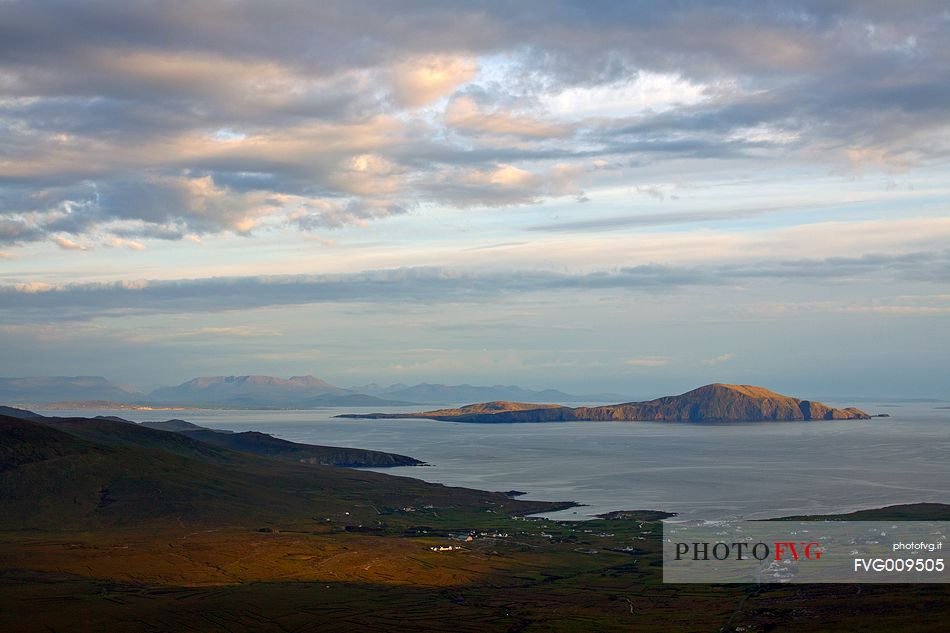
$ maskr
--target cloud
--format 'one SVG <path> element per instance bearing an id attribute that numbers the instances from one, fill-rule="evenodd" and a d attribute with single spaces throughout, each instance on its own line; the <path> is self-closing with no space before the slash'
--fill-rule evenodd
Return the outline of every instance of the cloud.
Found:
<path id="1" fill-rule="evenodd" d="M 130 240 L 116 237 L 108 240 L 105 245 L 109 247 L 119 248 L 122 247 L 135 251 L 145 250 L 145 245 L 140 242 L 134 240 Z"/>
<path id="2" fill-rule="evenodd" d="M 728 362 L 735 360 L 736 355 L 732 353 L 726 353 L 707 359 L 701 361 L 703 365 L 712 366 L 716 366 Z"/>
<path id="3" fill-rule="evenodd" d="M 353 157 L 342 166 L 331 178 L 341 189 L 349 193 L 368 197 L 392 195 L 400 193 L 406 186 L 404 177 L 408 170 L 386 158 L 376 154 L 362 154 Z"/>
<path id="4" fill-rule="evenodd" d="M 716 210 L 670 213 L 647 213 L 632 215 L 597 218 L 577 221 L 543 224 L 526 227 L 527 231 L 548 232 L 587 232 L 610 231 L 623 228 L 636 227 L 674 226 L 681 224 L 708 223 L 752 218 L 773 213 L 808 208 L 817 208 L 825 205 L 816 205 L 760 207 L 762 208 Z"/>
<path id="5" fill-rule="evenodd" d="M 599 85 L 569 87 L 559 93 L 542 96 L 542 104 L 553 114 L 565 117 L 574 116 L 626 117 L 649 112 L 662 112 L 680 106 L 697 104 L 709 98 L 706 87 L 692 82 L 674 73 L 656 73 L 648 72 L 636 72 L 633 78 Z"/>
<path id="6" fill-rule="evenodd" d="M 501 269 L 487 270 L 440 267 L 414 267 L 319 275 L 284 275 L 165 280 L 129 280 L 106 282 L 53 284 L 37 282 L 0 286 L 0 313 L 10 319 L 34 319 L 38 314 L 55 315 L 55 319 L 85 319 L 106 314 L 151 314 L 225 311 L 269 306 L 329 303 L 429 303 L 497 301 L 499 297 L 519 297 L 528 293 L 615 292 L 671 293 L 681 288 L 763 283 L 812 281 L 907 281 L 944 284 L 950 282 L 950 251 L 899 255 L 872 255 L 853 258 L 837 257 L 818 260 L 794 260 L 765 263 L 758 261 L 700 266 L 674 266 L 651 264 L 575 273 L 530 269 Z"/>
<path id="7" fill-rule="evenodd" d="M 420 107 L 452 93 L 456 88 L 472 79 L 477 71 L 477 66 L 472 60 L 443 56 L 427 56 L 399 63 L 394 67 L 392 80 L 393 96 L 397 103 L 404 107 Z"/>
<path id="8" fill-rule="evenodd" d="M 254 355 L 254 358 L 259 360 L 283 362 L 294 361 L 310 361 L 320 358 L 324 354 L 321 350 L 315 349 L 309 349 L 305 350 L 300 350 L 285 352 L 265 352 Z"/>
<path id="9" fill-rule="evenodd" d="M 950 295 L 934 294 L 932 295 L 911 295 L 881 298 L 872 300 L 835 300 L 755 303 L 743 307 L 751 314 L 772 318 L 779 318 L 805 314 L 860 315 L 887 316 L 887 317 L 902 316 L 914 317 L 939 316 L 950 314 Z"/>
<path id="10" fill-rule="evenodd" d="M 55 236 L 50 239 L 59 247 L 64 250 L 81 251 L 91 250 L 89 246 L 83 245 L 64 237 L 59 236 Z"/>
<path id="11" fill-rule="evenodd" d="M 594 5 L 567 0 L 446 6 L 418 0 L 383 6 L 365 2 L 276 3 L 213 2 L 198 9 L 166 4 L 36 2 L 0 2 L 0 146 L 0 243 L 16 246 L 59 238 L 80 244 L 117 238 L 136 241 L 234 233 L 248 235 L 278 228 L 342 228 L 433 205 L 459 209 L 524 205 L 569 195 L 584 199 L 586 165 L 666 166 L 677 173 L 722 174 L 746 160 L 757 169 L 831 169 L 849 173 L 899 172 L 945 164 L 950 154 L 950 53 L 945 45 L 947 16 L 941 3 L 806 3 L 784 11 L 769 3 L 725 2 L 707 5 L 620 3 Z"/>
<path id="12" fill-rule="evenodd" d="M 637 367 L 651 367 L 651 368 L 668 366 L 672 363 L 672 359 L 665 356 L 645 356 L 643 357 L 631 358 L 624 361 L 624 364 Z"/>
<path id="13" fill-rule="evenodd" d="M 54 285 L 42 282 L 31 282 L 27 283 L 14 285 L 5 289 L 8 293 L 31 294 L 50 292 L 58 289 Z"/>
<path id="14" fill-rule="evenodd" d="M 539 174 L 508 164 L 500 164 L 488 169 L 466 168 L 444 173 L 425 186 L 431 197 L 438 201 L 460 207 L 477 206 L 502 206 L 537 202 L 544 180 Z"/>
<path id="15" fill-rule="evenodd" d="M 353 199 L 346 203 L 338 201 L 317 199 L 315 200 L 301 200 L 296 210 L 288 215 L 289 220 L 302 230 L 311 231 L 323 228 L 338 228 L 348 225 L 357 225 L 364 226 L 371 220 L 404 214 L 408 212 L 406 208 L 388 200 L 362 199 Z M 324 240 L 325 244 L 332 246 L 333 242 Z"/>
<path id="16" fill-rule="evenodd" d="M 445 123 L 450 127 L 465 134 L 477 136 L 483 134 L 538 138 L 556 138 L 568 136 L 571 132 L 570 126 L 545 121 L 530 116 L 515 114 L 498 108 L 487 111 L 470 96 L 462 95 L 452 99 L 445 112 Z"/>
<path id="17" fill-rule="evenodd" d="M 43 238 L 44 233 L 35 226 L 31 226 L 29 222 L 22 218 L 14 216 L 8 217 L 0 217 L 0 243 L 13 244 L 17 244 L 23 241 L 35 241 Z"/>
<path id="18" fill-rule="evenodd" d="M 561 164 L 554 164 L 544 171 L 532 172 L 510 164 L 498 164 L 486 169 L 470 168 L 460 168 L 448 170 L 421 186 L 427 196 L 437 202 L 460 208 L 480 206 L 496 207 L 537 203 L 546 197 L 556 197 L 581 194 L 578 180 L 584 168 Z"/>
<path id="19" fill-rule="evenodd" d="M 182 329 L 171 327 L 140 327 L 132 329 L 116 331 L 113 335 L 125 342 L 140 344 L 156 343 L 171 344 L 177 341 L 197 341 L 206 342 L 216 340 L 254 339 L 268 337 L 279 337 L 284 336 L 282 332 L 273 328 L 242 325 L 236 326 L 214 326 L 186 329 Z"/>

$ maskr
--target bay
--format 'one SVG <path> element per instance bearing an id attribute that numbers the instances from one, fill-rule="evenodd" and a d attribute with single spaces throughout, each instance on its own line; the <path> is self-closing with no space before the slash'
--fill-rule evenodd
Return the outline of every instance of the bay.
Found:
<path id="1" fill-rule="evenodd" d="M 769 518 L 792 514 L 835 513 L 902 503 L 950 501 L 950 411 L 932 403 L 856 405 L 860 408 L 892 416 L 868 420 L 710 425 L 643 422 L 579 422 L 536 424 L 471 424 L 415 419 L 385 420 L 352 420 L 332 417 L 353 409 L 327 409 L 302 411 L 200 410 L 174 411 L 38 411 L 51 415 L 116 415 L 135 421 L 180 418 L 211 428 L 239 431 L 256 430 L 296 442 L 365 448 L 407 454 L 432 465 L 375 470 L 452 485 L 500 491 L 523 490 L 527 499 L 572 500 L 585 505 L 548 516 L 578 520 L 612 510 L 652 509 L 674 512 L 685 518 Z M 415 410 L 390 406 L 386 412 Z"/>

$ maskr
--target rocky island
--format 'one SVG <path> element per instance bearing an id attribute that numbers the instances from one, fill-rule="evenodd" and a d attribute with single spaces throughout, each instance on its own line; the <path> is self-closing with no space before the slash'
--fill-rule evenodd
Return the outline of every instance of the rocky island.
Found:
<path id="1" fill-rule="evenodd" d="M 649 401 L 573 408 L 559 405 L 504 402 L 493 402 L 469 405 L 455 409 L 444 409 L 412 413 L 391 413 L 345 414 L 336 417 L 347 418 L 423 418 L 461 422 L 490 423 L 585 421 L 664 421 L 687 422 L 740 422 L 869 419 L 870 415 L 854 407 L 836 408 L 818 402 L 789 397 L 758 386 L 715 383 L 675 396 L 668 396 Z"/>

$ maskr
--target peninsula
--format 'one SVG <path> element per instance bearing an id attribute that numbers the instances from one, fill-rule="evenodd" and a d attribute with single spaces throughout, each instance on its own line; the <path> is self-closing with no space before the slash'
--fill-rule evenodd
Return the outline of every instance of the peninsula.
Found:
<path id="1" fill-rule="evenodd" d="M 758 386 L 715 383 L 675 396 L 668 396 L 649 401 L 573 408 L 559 405 L 504 402 L 493 402 L 469 405 L 454 409 L 443 409 L 412 413 L 391 413 L 345 414 L 336 417 L 347 418 L 423 418 L 461 422 L 492 423 L 587 421 L 659 421 L 692 422 L 797 421 L 824 420 L 869 419 L 870 415 L 854 407 L 834 408 L 819 402 L 789 397 Z"/>

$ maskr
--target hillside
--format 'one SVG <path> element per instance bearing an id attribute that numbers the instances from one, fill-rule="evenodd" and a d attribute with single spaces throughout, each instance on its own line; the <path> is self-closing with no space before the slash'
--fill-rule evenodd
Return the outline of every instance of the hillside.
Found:
<path id="1" fill-rule="evenodd" d="M 329 466 L 296 464 L 210 446 L 186 436 L 120 422 L 71 419 L 47 424 L 0 415 L 0 529 L 130 526 L 169 521 L 229 523 L 314 521 L 314 517 L 326 517 L 336 521 L 355 522 L 376 520 L 383 508 L 428 505 L 448 511 L 526 513 L 565 505 L 513 500 L 503 494 L 448 487 L 411 479 Z"/>
<path id="2" fill-rule="evenodd" d="M 300 463 L 329 465 L 343 467 L 382 467 L 422 465 L 424 463 L 409 456 L 364 449 L 313 445 L 293 442 L 277 438 L 267 434 L 255 431 L 239 432 L 206 428 L 183 420 L 174 419 L 164 421 L 144 422 L 139 425 L 152 429 L 175 432 L 210 445 L 242 452 Z"/>
<path id="3" fill-rule="evenodd" d="M 309 464 L 317 464 L 344 467 L 382 467 L 423 465 L 423 462 L 407 456 L 385 452 L 354 448 L 320 446 L 292 442 L 254 431 L 236 433 L 222 432 L 206 429 L 177 431 L 187 437 L 218 447 L 284 460 Z"/>
<path id="4" fill-rule="evenodd" d="M 0 416 L 0 471 L 11 470 L 29 464 L 59 458 L 73 454 L 86 454 L 97 449 L 91 444 L 58 430 L 20 418 L 13 418 L 6 416 Z"/>
<path id="5" fill-rule="evenodd" d="M 470 405 L 456 409 L 447 409 L 405 414 L 348 414 L 338 417 L 357 418 L 426 418 L 464 422 L 487 423 L 582 421 L 668 421 L 691 422 L 790 421 L 845 419 L 868 419 L 870 415 L 855 408 L 837 409 L 824 404 L 783 395 L 761 387 L 717 383 L 704 386 L 677 396 L 669 396 L 649 401 L 590 407 L 571 408 L 555 405 L 498 402 Z"/>
<path id="6" fill-rule="evenodd" d="M 420 465 L 424 463 L 409 456 L 363 449 L 302 444 L 279 439 L 263 433 L 253 431 L 238 433 L 208 429 L 179 419 L 138 424 L 116 417 L 81 418 L 73 417 L 49 417 L 22 410 L 8 408 L 10 417 L 31 420 L 88 441 L 110 446 L 158 449 L 174 454 L 211 463 L 233 465 L 247 455 L 253 455 L 300 463 L 345 467 L 382 467 Z"/>
<path id="7" fill-rule="evenodd" d="M 143 427 L 159 430 L 177 432 L 183 431 L 206 430 L 211 430 L 204 427 L 179 419 L 171 419 L 160 421 L 147 421 L 139 423 Z M 223 433 L 230 433 L 233 431 L 216 431 Z"/>
<path id="8" fill-rule="evenodd" d="M 0 405 L 0 415 L 14 418 L 25 419 L 32 419 L 43 418 L 44 416 L 25 409 L 18 408 Z"/>

